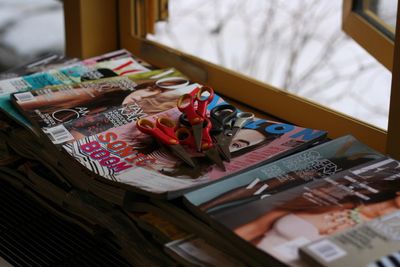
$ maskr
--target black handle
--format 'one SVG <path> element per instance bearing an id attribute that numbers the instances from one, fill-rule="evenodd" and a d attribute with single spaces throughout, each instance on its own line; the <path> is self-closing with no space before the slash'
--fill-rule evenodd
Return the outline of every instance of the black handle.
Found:
<path id="1" fill-rule="evenodd" d="M 233 105 L 228 104 L 224 104 L 215 107 L 210 111 L 210 115 L 212 126 L 211 133 L 214 135 L 218 134 L 226 129 L 226 128 L 228 124 L 230 128 L 230 123 L 232 119 L 236 117 L 238 111 L 237 110 Z"/>

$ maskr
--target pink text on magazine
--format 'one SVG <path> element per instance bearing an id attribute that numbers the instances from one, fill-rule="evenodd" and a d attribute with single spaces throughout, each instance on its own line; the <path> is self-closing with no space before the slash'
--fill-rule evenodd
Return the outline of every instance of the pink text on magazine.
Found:
<path id="1" fill-rule="evenodd" d="M 117 140 L 118 136 L 116 133 L 110 132 L 98 135 L 98 141 L 92 141 L 88 143 L 80 145 L 81 150 L 86 154 L 92 159 L 98 161 L 101 165 L 114 170 L 116 173 L 134 166 L 130 164 L 135 164 L 136 166 L 143 167 L 155 163 L 155 159 L 150 158 L 129 146 L 126 142 L 121 140 Z"/>

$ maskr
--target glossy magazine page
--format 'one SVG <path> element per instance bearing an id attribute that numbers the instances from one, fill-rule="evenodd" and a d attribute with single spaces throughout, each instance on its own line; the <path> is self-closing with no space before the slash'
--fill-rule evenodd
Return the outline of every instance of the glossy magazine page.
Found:
<path id="1" fill-rule="evenodd" d="M 351 136 L 345 136 L 314 147 L 313 147 L 272 163 L 255 168 L 241 175 L 234 176 L 227 180 L 222 181 L 189 193 L 185 195 L 185 199 L 193 206 L 209 214 L 216 214 L 231 207 L 239 206 L 246 203 L 269 197 L 272 195 L 317 179 L 328 177 L 336 173 L 382 157 L 382 155 L 363 144 Z"/>
<path id="2" fill-rule="evenodd" d="M 32 74 L 0 81 L 0 95 L 29 90 L 38 89 L 47 86 L 52 85 L 69 84 L 76 83 L 88 80 L 110 77 L 127 74 L 131 74 L 134 72 L 141 72 L 150 70 L 136 62 L 132 57 L 126 56 L 122 58 L 111 58 L 105 61 L 100 59 L 104 57 L 99 57 L 98 60 L 89 60 L 82 62 L 77 62 L 67 66 L 63 66 L 43 72 L 34 73 Z"/>
<path id="3" fill-rule="evenodd" d="M 8 70 L 4 72 L 0 73 L 0 80 L 9 79 L 14 78 L 20 76 L 24 76 L 39 72 L 43 72 L 47 71 L 51 69 L 59 68 L 65 66 L 70 65 L 79 61 L 77 58 L 69 58 L 59 54 L 55 53 L 50 53 L 38 58 L 37 58 L 32 61 L 21 66 L 16 67 Z"/>
<path id="4" fill-rule="evenodd" d="M 292 125 L 258 119 L 249 124 L 237 134 L 230 147 L 232 158 L 230 162 L 224 162 L 226 172 L 213 164 L 200 153 L 188 149 L 195 163 L 194 169 L 180 160 L 158 143 L 150 136 L 139 131 L 134 122 L 118 127 L 113 128 L 96 135 L 90 136 L 63 146 L 67 152 L 88 169 L 97 174 L 109 180 L 125 184 L 149 193 L 179 195 L 183 191 L 203 184 L 212 182 L 285 155 L 311 144 L 324 137 L 327 132 L 297 127 Z M 150 117 L 152 121 L 158 117 L 165 116 L 177 122 L 180 112 L 176 107 Z M 213 101 L 207 106 L 209 110 L 225 101 L 216 94 Z"/>
<path id="5" fill-rule="evenodd" d="M 180 95 L 191 92 L 198 85 L 190 83 L 181 73 L 173 69 L 165 69 L 136 74 L 128 77 L 118 77 L 93 81 L 67 86 L 57 86 L 13 95 L 16 105 L 32 122 L 40 127 L 50 138 L 54 143 L 58 144 L 99 133 L 111 128 L 125 125 L 141 118 L 167 110 L 176 106 L 176 101 Z"/>
<path id="6" fill-rule="evenodd" d="M 102 55 L 83 60 L 84 64 L 87 65 L 91 65 L 105 61 L 113 60 L 117 59 L 126 58 L 132 58 L 134 62 L 139 64 L 141 66 L 149 70 L 154 70 L 157 68 L 140 58 L 132 54 L 128 51 L 124 49 L 120 49 L 120 50 L 113 51 Z"/>
<path id="7" fill-rule="evenodd" d="M 260 252 L 266 252 L 266 256 L 271 256 L 279 261 L 292 266 L 303 266 L 299 258 L 298 249 L 310 242 L 354 226 L 363 221 L 369 220 L 377 216 L 380 204 L 386 204 L 390 202 L 398 188 L 397 180 L 383 178 L 389 175 L 393 177 L 395 173 L 390 171 L 384 174 L 381 170 L 386 169 L 389 165 L 398 166 L 393 160 L 380 156 L 376 159 L 349 170 L 344 170 L 335 174 L 305 183 L 273 195 L 268 195 L 230 207 L 211 212 L 210 219 L 214 225 L 218 225 L 237 237 L 248 246 L 253 246 Z M 387 211 L 393 211 L 392 206 Z M 378 206 L 372 203 L 380 203 Z M 367 213 L 373 209 L 373 213 Z"/>
<path id="8" fill-rule="evenodd" d="M 13 119 L 25 126 L 30 126 L 30 123 L 10 104 L 10 93 L 28 91 L 54 85 L 68 85 L 76 83 L 121 75 L 129 75 L 133 73 L 138 73 L 148 71 L 148 69 L 142 66 L 130 57 L 124 57 L 126 58 L 111 59 L 104 61 L 97 62 L 96 60 L 92 60 L 87 63 L 78 62 L 68 66 L 64 66 L 60 68 L 16 78 L 0 81 L 0 109 Z M 98 57 L 99 60 L 104 57 Z"/>
<path id="9" fill-rule="evenodd" d="M 383 216 L 372 220 L 361 223 L 355 227 L 347 230 L 319 240 L 300 248 L 300 254 L 303 259 L 315 266 L 326 267 L 338 267 L 342 266 L 365 267 L 398 266 L 400 263 L 400 223 L 399 196 L 393 198 L 394 205 L 387 201 L 383 201 L 385 208 L 381 208 L 379 211 Z M 388 204 L 396 210 L 385 215 Z M 357 255 L 356 259 L 353 255 Z"/>

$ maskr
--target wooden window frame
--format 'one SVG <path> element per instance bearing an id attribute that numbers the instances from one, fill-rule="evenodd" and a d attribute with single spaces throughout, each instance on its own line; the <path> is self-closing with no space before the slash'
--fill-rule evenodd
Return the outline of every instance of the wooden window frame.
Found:
<path id="1" fill-rule="evenodd" d="M 366 18 L 354 10 L 359 1 L 366 1 L 364 0 L 343 0 L 342 25 L 342 29 L 382 64 L 391 72 L 393 67 L 394 45 L 394 41 L 385 34 Z M 370 16 L 374 16 L 372 13 Z M 379 22 L 379 19 L 375 20 Z"/>
<path id="2" fill-rule="evenodd" d="M 140 57 L 159 67 L 175 67 L 183 72 L 193 80 L 213 86 L 219 94 L 247 105 L 254 109 L 271 115 L 292 123 L 306 127 L 325 130 L 329 132 L 329 137 L 334 138 L 347 134 L 351 134 L 378 151 L 389 152 L 400 159 L 400 142 L 395 138 L 395 134 L 400 137 L 400 108 L 393 107 L 390 111 L 389 134 L 381 129 L 316 103 L 235 72 L 193 56 L 135 35 L 135 29 L 137 21 L 134 15 L 135 2 L 146 0 L 66 0 L 71 3 L 65 6 L 65 14 L 66 26 L 70 33 L 67 37 L 67 54 L 84 58 L 119 48 L 125 48 Z M 107 14 L 107 19 L 112 21 L 109 25 L 116 25 L 115 30 L 108 26 L 104 28 L 102 33 L 92 34 L 90 40 L 85 37 L 85 31 L 91 31 L 90 27 L 97 27 L 95 21 L 104 20 L 104 14 Z M 82 31 L 82 26 L 70 24 L 72 19 L 76 19 L 76 15 L 72 17 L 71 2 L 80 7 L 79 14 L 83 23 L 91 24 Z M 112 37 L 115 31 L 118 37 L 115 43 L 94 47 L 92 43 L 102 39 L 108 31 Z M 393 89 L 400 86 L 397 75 L 393 82 L 391 102 L 396 103 L 400 102 L 400 93 Z M 80 49 L 69 49 L 68 44 L 68 38 L 75 38 L 80 40 Z M 96 12 L 89 11 L 90 5 L 83 2 L 96 2 Z M 112 2 L 113 8 L 108 7 Z M 77 32 L 72 28 L 77 27 Z M 399 66 L 400 62 L 394 63 Z"/>

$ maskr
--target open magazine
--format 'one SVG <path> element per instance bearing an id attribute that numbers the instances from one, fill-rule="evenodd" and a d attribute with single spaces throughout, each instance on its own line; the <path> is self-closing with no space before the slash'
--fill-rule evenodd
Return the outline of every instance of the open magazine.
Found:
<path id="1" fill-rule="evenodd" d="M 194 213 L 206 220 L 214 227 L 249 253 L 255 257 L 272 264 L 278 261 L 292 266 L 301 266 L 298 256 L 298 248 L 325 235 L 331 234 L 333 230 L 351 226 L 335 221 L 335 226 L 331 220 L 338 210 L 338 216 L 351 216 L 354 212 L 346 208 L 349 198 L 362 202 L 362 196 L 359 191 L 370 190 L 374 194 L 374 187 L 367 179 L 365 184 L 357 180 L 357 175 L 367 168 L 383 166 L 387 159 L 382 155 L 369 148 L 350 136 L 339 138 L 249 171 L 191 192 L 185 195 L 185 202 Z M 380 182 L 378 178 L 370 179 L 374 181 Z M 368 172 L 371 176 L 376 174 Z"/>
<path id="2" fill-rule="evenodd" d="M 56 86 L 38 90 L 13 94 L 13 101 L 17 108 L 54 143 L 62 146 L 62 151 L 68 153 L 74 161 L 82 165 L 99 179 L 115 183 L 127 189 L 161 197 L 176 197 L 195 187 L 209 183 L 297 151 L 313 144 L 327 135 L 324 131 L 303 128 L 288 124 L 258 119 L 248 125 L 238 133 L 230 148 L 233 158 L 230 163 L 225 164 L 227 171 L 221 171 L 199 153 L 191 152 L 197 167 L 191 168 L 163 148 L 151 137 L 138 131 L 135 124 L 139 118 L 148 117 L 153 120 L 161 115 L 177 121 L 180 113 L 176 107 L 176 102 L 180 95 L 190 92 L 200 85 L 189 81 L 174 69 L 167 70 L 156 70 L 125 77 L 118 77 L 65 86 Z M 217 95 L 208 106 L 209 110 L 225 101 Z"/>

